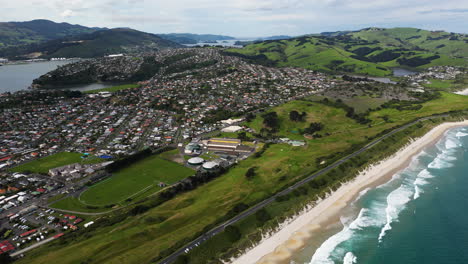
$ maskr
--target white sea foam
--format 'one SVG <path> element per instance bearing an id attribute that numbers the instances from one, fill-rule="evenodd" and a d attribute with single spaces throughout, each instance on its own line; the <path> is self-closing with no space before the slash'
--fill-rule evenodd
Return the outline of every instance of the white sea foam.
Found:
<path id="1" fill-rule="evenodd" d="M 351 252 L 347 252 L 343 260 L 343 264 L 353 264 L 357 263 L 357 257 Z"/>
<path id="2" fill-rule="evenodd" d="M 441 153 L 437 155 L 437 156 L 428 166 L 428 168 L 434 169 L 438 169 L 449 168 L 453 166 L 453 164 L 449 161 L 453 161 L 456 160 L 456 157 L 451 156 L 449 152 L 444 151 L 444 152 Z"/>
<path id="3" fill-rule="evenodd" d="M 461 132 L 457 132 L 456 137 L 459 137 L 457 138 L 468 136 L 468 133 Z"/>
<path id="4" fill-rule="evenodd" d="M 415 186 L 415 190 L 413 198 L 415 200 L 419 198 L 420 197 L 420 193 L 423 191 L 416 185 Z"/>
<path id="5" fill-rule="evenodd" d="M 422 170 L 422 171 L 418 173 L 417 177 L 420 178 L 428 179 L 433 178 L 434 178 L 434 174 L 433 176 L 427 169 L 426 169 Z"/>
<path id="6" fill-rule="evenodd" d="M 311 260 L 311 264 L 332 264 L 335 262 L 330 258 L 332 253 L 341 243 L 346 241 L 350 239 L 353 235 L 355 230 L 359 230 L 365 227 L 376 224 L 375 223 L 374 219 L 368 215 L 370 209 L 362 208 L 358 216 L 349 226 L 345 226 L 342 231 L 332 236 L 323 243 L 316 251 Z"/>
<path id="7" fill-rule="evenodd" d="M 382 242 L 383 238 L 388 231 L 392 229 L 391 224 L 398 219 L 399 213 L 404 209 L 406 204 L 410 201 L 414 193 L 413 192 L 412 188 L 405 184 L 403 184 L 398 188 L 390 193 L 387 197 L 387 208 L 385 209 L 386 215 L 386 223 L 383 228 L 382 228 L 378 238 L 379 242 Z"/>
<path id="8" fill-rule="evenodd" d="M 458 148 L 460 146 L 460 142 L 458 140 L 448 137 L 445 143 L 445 148 L 448 149 Z"/>

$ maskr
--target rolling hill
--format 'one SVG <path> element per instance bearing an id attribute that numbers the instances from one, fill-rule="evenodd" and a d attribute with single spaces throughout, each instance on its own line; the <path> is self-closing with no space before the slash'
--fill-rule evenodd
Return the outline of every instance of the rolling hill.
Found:
<path id="1" fill-rule="evenodd" d="M 0 22 L 0 48 L 42 42 L 56 39 L 69 36 L 73 36 L 87 33 L 91 33 L 96 31 L 106 29 L 104 28 L 91 28 L 78 25 L 74 25 L 67 23 L 56 23 L 52 21 L 39 19 L 41 20 L 35 20 L 23 22 Z"/>
<path id="2" fill-rule="evenodd" d="M 311 35 L 285 40 L 266 41 L 248 45 L 242 49 L 231 49 L 226 51 L 230 54 L 243 57 L 250 60 L 282 67 L 287 66 L 299 67 L 331 73 L 338 72 L 362 74 L 376 76 L 391 75 L 391 68 L 400 67 L 418 69 L 441 65 L 468 66 L 467 56 L 468 52 L 468 36 L 464 34 L 450 33 L 438 31 L 434 32 L 410 28 L 399 28 L 387 29 L 369 28 L 358 31 L 328 32 L 318 35 Z"/>
<path id="3" fill-rule="evenodd" d="M 88 58 L 101 57 L 105 55 L 119 53 L 138 52 L 157 51 L 162 49 L 180 47 L 179 44 L 163 39 L 154 34 L 147 33 L 131 29 L 123 28 L 116 28 L 118 29 L 102 30 L 91 33 L 57 39 L 41 43 L 8 48 L 0 50 L 0 56 L 12 58 L 27 57 L 39 57 L 43 58 L 64 57 L 75 57 Z"/>

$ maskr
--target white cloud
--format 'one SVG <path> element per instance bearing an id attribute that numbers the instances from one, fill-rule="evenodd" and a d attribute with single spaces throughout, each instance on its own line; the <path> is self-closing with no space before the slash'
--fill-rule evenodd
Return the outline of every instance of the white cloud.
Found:
<path id="1" fill-rule="evenodd" d="M 154 33 L 178 31 L 235 35 L 252 35 L 261 36 L 282 34 L 295 35 L 333 30 L 354 29 L 370 26 L 407 26 L 445 29 L 449 31 L 466 31 L 466 21 L 468 21 L 468 13 L 456 10 L 468 10 L 468 1 L 452 0 L 444 0 L 442 6 L 440 0 L 232 0 L 228 1 L 212 0 L 26 0 L 18 1 L 0 0 L 2 11 L 0 21 L 21 21 L 44 18 L 60 22 L 64 21 L 89 26 L 114 27 L 129 27 Z"/>
<path id="2" fill-rule="evenodd" d="M 74 15 L 74 12 L 72 10 L 68 9 L 64 11 L 60 14 L 61 17 L 66 18 L 70 17 Z"/>

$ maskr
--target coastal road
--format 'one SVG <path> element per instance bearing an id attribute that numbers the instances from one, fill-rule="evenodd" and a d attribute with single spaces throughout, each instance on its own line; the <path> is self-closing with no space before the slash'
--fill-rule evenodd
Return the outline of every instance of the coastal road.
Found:
<path id="1" fill-rule="evenodd" d="M 284 190 L 244 211 L 233 218 L 212 229 L 176 251 L 161 261 L 160 264 L 167 264 L 172 263 L 180 256 L 201 244 L 210 238 L 221 232 L 228 226 L 234 224 L 255 213 L 259 210 L 274 202 L 276 198 L 290 193 L 305 184 L 339 166 L 343 163 L 355 157 L 379 143 L 383 140 L 419 122 L 431 119 L 444 117 L 448 117 L 448 115 L 436 115 L 438 116 L 424 117 L 395 129 L 377 139 L 376 139 L 360 149 L 325 168 L 314 173 Z"/>

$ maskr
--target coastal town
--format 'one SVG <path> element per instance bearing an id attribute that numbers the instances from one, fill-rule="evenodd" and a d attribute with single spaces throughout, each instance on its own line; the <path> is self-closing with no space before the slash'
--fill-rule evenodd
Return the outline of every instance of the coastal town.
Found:
<path id="1" fill-rule="evenodd" d="M 20 256 L 36 246 L 55 240 L 70 232 L 92 226 L 94 217 L 87 221 L 88 216 L 49 207 L 52 202 L 69 197 L 79 197 L 89 186 L 113 176 L 105 169 L 116 160 L 130 156 L 147 149 L 154 151 L 174 149 L 179 163 L 196 171 L 214 171 L 218 168 L 229 168 L 260 150 L 264 143 L 277 143 L 300 147 L 306 145 L 305 141 L 283 138 L 259 141 L 255 138 L 250 138 L 245 142 L 237 137 L 239 132 L 254 134 L 259 132 L 242 125 L 248 116 L 291 101 L 316 95 L 324 95 L 339 98 L 351 98 L 373 93 L 385 99 L 409 98 L 406 91 L 394 85 L 380 84 L 370 79 L 350 78 L 334 78 L 325 74 L 298 68 L 275 68 L 249 63 L 237 57 L 223 55 L 219 50 L 194 48 L 165 50 L 152 55 L 158 61 L 162 63 L 175 57 L 181 58 L 173 65 L 163 68 L 156 75 L 129 88 L 114 91 L 102 90 L 83 92 L 38 89 L 0 94 L 0 121 L 3 125 L 0 129 L 0 215 L 1 219 L 0 232 L 4 239 L 0 244 L 0 249 L 14 256 Z M 132 56 L 118 55 L 90 62 L 99 67 L 102 75 L 110 74 L 110 69 L 118 68 L 123 74 L 112 77 L 114 81 L 131 75 L 142 64 Z M 434 79 L 451 80 L 464 73 L 459 67 L 434 67 L 425 72 L 406 77 L 414 86 L 425 91 L 423 85 Z M 61 156 L 76 155 L 72 163 L 54 167 L 42 172 L 19 169 L 31 163 Z M 61 67 L 57 70 L 67 76 L 85 70 L 89 63 L 78 61 L 73 68 Z M 156 185 L 162 189 L 173 183 L 160 181 Z M 204 63 L 206 67 L 185 69 L 185 65 L 199 65 Z"/>
<path id="2" fill-rule="evenodd" d="M 64 92 L 52 90 L 35 90 L 1 94 L 0 101 L 3 107 L 0 115 L 1 129 L 1 141 L 0 157 L 2 206 L 0 210 L 8 251 L 17 251 L 45 240 L 50 241 L 59 234 L 81 228 L 86 224 L 84 219 L 48 208 L 48 199 L 78 192 L 94 177 L 99 180 L 104 168 L 114 160 L 148 148 L 155 150 L 170 146 L 179 147 L 181 152 L 189 157 L 186 166 L 209 170 L 217 166 L 231 166 L 237 158 L 244 159 L 256 149 L 243 145 L 239 139 L 208 139 L 224 131 L 228 133 L 236 132 L 245 129 L 239 125 L 245 115 L 292 100 L 316 94 L 333 86 L 336 82 L 323 74 L 296 68 L 273 68 L 246 63 L 238 58 L 221 55 L 218 51 L 206 49 L 189 49 L 197 56 L 191 56 L 177 64 L 199 63 L 209 60 L 218 60 L 217 64 L 194 71 L 159 75 L 132 88 L 113 92 L 102 91 L 87 93 Z M 75 153 L 81 156 L 76 163 L 60 166 L 41 173 L 25 171 L 14 173 L 14 168 L 37 160 L 55 156 L 61 153 Z M 165 51 L 155 55 L 160 60 L 188 51 L 184 49 Z M 204 153 L 211 153 L 208 160 L 196 157 Z M 22 102 L 9 106 L 11 102 Z"/>

